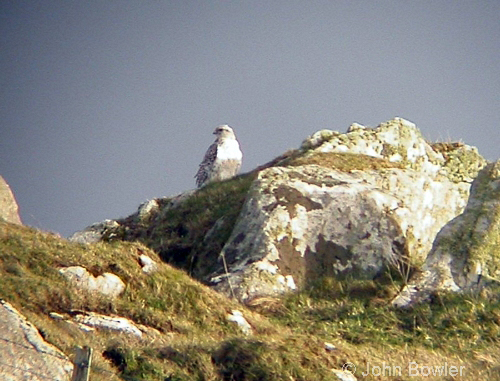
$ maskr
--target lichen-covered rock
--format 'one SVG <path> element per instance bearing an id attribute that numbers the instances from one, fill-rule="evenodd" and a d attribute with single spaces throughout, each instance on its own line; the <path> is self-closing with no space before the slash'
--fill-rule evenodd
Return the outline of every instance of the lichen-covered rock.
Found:
<path id="1" fill-rule="evenodd" d="M 10 223 L 17 224 L 22 224 L 19 214 L 18 209 L 18 205 L 12 192 L 9 186 L 2 176 L 0 176 L 0 217 Z"/>
<path id="2" fill-rule="evenodd" d="M 444 226 L 437 236 L 432 249 L 427 258 L 422 273 L 417 275 L 392 303 L 396 306 L 405 307 L 426 299 L 432 292 L 441 290 L 458 291 L 480 288 L 491 285 L 498 285 L 500 281 L 500 161 L 487 165 L 478 175 L 472 186 L 469 201 L 463 213 Z"/>
<path id="3" fill-rule="evenodd" d="M 289 167 L 272 167 L 261 171 L 252 186 L 235 228 L 220 255 L 227 269 L 211 278 L 216 289 L 244 301 L 260 296 L 281 294 L 293 290 L 322 275 L 353 276 L 360 278 L 374 278 L 390 265 L 423 264 L 439 229 L 462 212 L 466 204 L 470 187 L 469 178 L 486 162 L 478 155 L 468 161 L 462 171 L 451 172 L 447 158 L 458 149 L 475 153 L 464 145 L 433 148 L 422 137 L 419 130 L 410 122 L 398 118 L 372 130 L 356 124 L 347 134 L 319 132 L 303 143 L 303 155 L 288 162 Z M 356 165 L 343 161 L 341 168 L 334 163 L 342 154 Z"/>
<path id="4" fill-rule="evenodd" d="M 407 168 L 417 170 L 433 176 L 439 172 L 454 182 L 471 182 L 476 176 L 479 170 L 486 165 L 486 160 L 479 155 L 476 148 L 462 143 L 441 143 L 429 144 L 422 136 L 420 131 L 413 123 L 401 118 L 396 118 L 373 128 L 368 128 L 355 123 L 349 128 L 347 134 L 340 134 L 335 131 L 322 130 L 306 139 L 302 144 L 301 149 L 305 151 L 312 149 L 317 152 L 325 152 L 354 153 L 367 155 L 378 158 L 385 158 L 392 162 L 400 162 Z"/>
<path id="5" fill-rule="evenodd" d="M 117 275 L 110 273 L 105 273 L 96 277 L 91 274 L 84 268 L 80 266 L 71 266 L 69 267 L 62 268 L 58 271 L 63 275 L 72 283 L 77 287 L 92 292 L 96 292 L 111 297 L 118 297 L 125 289 L 125 284 Z"/>
<path id="6" fill-rule="evenodd" d="M 349 276 L 372 279 L 390 266 L 420 265 L 424 262 L 436 235 L 443 226 L 462 212 L 466 205 L 472 180 L 486 163 L 475 148 L 461 143 L 428 143 L 414 124 L 398 117 L 373 129 L 354 123 L 345 134 L 322 129 L 304 141 L 300 149 L 287 152 L 244 177 L 243 186 L 230 182 L 194 193 L 190 191 L 169 199 L 156 199 L 142 204 L 137 212 L 126 218 L 88 228 L 88 233 L 100 240 L 120 239 L 139 240 L 157 252 L 162 259 L 185 269 L 200 281 L 213 283 L 216 289 L 245 301 L 259 296 L 280 294 L 300 288 L 310 280 L 322 275 Z M 227 199 L 232 201 L 230 212 L 224 203 Z"/>
<path id="7" fill-rule="evenodd" d="M 70 381 L 73 365 L 67 356 L 57 348 L 45 341 L 34 325 L 29 322 L 10 304 L 0 299 L 0 330 L 3 341 L 0 344 L 0 375 L 2 380 L 17 381 L 23 381 L 27 380 L 38 381 L 52 380 L 65 381 Z"/>
<path id="8" fill-rule="evenodd" d="M 389 265 L 396 265 L 409 260 L 422 262 L 431 247 L 433 238 L 443 225 L 463 210 L 469 184 L 455 184 L 444 177 L 438 182 L 425 174 L 394 168 L 347 173 L 314 165 L 296 167 L 270 168 L 261 172 L 254 183 L 232 234 L 222 251 L 222 255 L 228 266 L 229 274 L 224 273 L 212 278 L 218 289 L 228 294 L 235 293 L 238 299 L 247 300 L 256 296 L 279 294 L 292 290 L 321 275 L 332 275 L 341 276 L 349 274 L 364 278 L 373 278 Z"/>

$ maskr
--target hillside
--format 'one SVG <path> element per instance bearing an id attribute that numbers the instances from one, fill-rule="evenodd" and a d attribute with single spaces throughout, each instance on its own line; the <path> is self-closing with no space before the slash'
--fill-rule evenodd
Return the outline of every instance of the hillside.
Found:
<path id="1" fill-rule="evenodd" d="M 456 365 L 465 367 L 464 380 L 500 380 L 500 347 L 499 343 L 500 319 L 498 295 L 437 295 L 431 303 L 408 310 L 398 310 L 388 304 L 400 283 L 388 277 L 377 281 L 339 281 L 329 278 L 319 280 L 308 289 L 280 300 L 276 298 L 261 299 L 246 307 L 231 301 L 193 280 L 183 272 L 160 262 L 158 256 L 140 244 L 121 243 L 84 245 L 69 243 L 54 235 L 2 222 L 0 226 L 0 292 L 1 298 L 10 302 L 36 326 L 46 340 L 70 356 L 74 346 L 88 345 L 94 349 L 92 380 L 109 380 L 110 373 L 126 380 L 336 380 L 330 369 L 340 369 L 347 362 L 357 365 L 357 376 L 373 367 L 386 364 L 403 366 L 403 380 L 415 379 L 404 376 L 406 366 L 412 361 L 427 366 Z M 73 325 L 51 319 L 49 315 L 52 311 L 69 317 L 75 310 L 90 311 L 129 318 L 136 323 L 159 330 L 155 336 L 142 339 L 98 330 L 90 333 L 82 331 Z M 97 274 L 111 267 L 127 280 L 127 289 L 122 296 L 114 300 L 85 293 L 70 286 L 58 271 L 59 266 L 81 264 Z M 151 276 L 143 274 L 137 262 L 137 251 L 146 253 L 159 262 L 159 271 Z M 251 325 L 254 333 L 245 336 L 226 316 L 234 309 L 240 310 Z M 369 379 L 394 380 L 387 373 L 387 377 L 365 377 Z M 325 350 L 325 342 L 336 346 L 333 350 Z M 437 381 L 442 377 L 428 377 Z"/>

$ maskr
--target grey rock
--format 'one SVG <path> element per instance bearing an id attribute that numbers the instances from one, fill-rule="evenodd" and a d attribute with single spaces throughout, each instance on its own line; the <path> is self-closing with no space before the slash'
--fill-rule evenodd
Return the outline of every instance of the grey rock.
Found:
<path id="1" fill-rule="evenodd" d="M 0 330 L 1 334 L 0 351 L 0 371 L 1 379 L 7 381 L 42 381 L 49 380 L 69 381 L 72 373 L 73 365 L 66 355 L 57 348 L 45 341 L 39 333 L 35 326 L 29 322 L 11 305 L 5 301 L 0 300 Z"/>
<path id="2" fill-rule="evenodd" d="M 0 218 L 2 218 L 6 221 L 10 223 L 17 224 L 22 224 L 19 214 L 18 205 L 12 192 L 9 186 L 2 176 L 0 176 Z"/>

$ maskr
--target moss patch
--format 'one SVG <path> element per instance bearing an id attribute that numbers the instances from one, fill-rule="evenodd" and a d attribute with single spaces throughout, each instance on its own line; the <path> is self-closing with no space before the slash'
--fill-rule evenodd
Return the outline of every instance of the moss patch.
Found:
<path id="1" fill-rule="evenodd" d="M 464 181 L 469 182 L 477 176 L 479 171 L 487 164 L 487 161 L 479 154 L 475 148 L 467 146 L 460 142 L 447 142 L 442 143 L 432 143 L 430 144 L 434 151 L 441 153 L 446 161 L 440 164 L 446 171 L 449 179 L 454 182 L 460 182 Z"/>

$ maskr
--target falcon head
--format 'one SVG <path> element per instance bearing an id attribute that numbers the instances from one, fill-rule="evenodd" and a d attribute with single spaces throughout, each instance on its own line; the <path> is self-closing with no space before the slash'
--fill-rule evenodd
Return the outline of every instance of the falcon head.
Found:
<path id="1" fill-rule="evenodd" d="M 217 127 L 213 133 L 215 135 L 219 138 L 235 138 L 234 132 L 233 132 L 232 128 L 227 125 L 221 125 Z"/>

